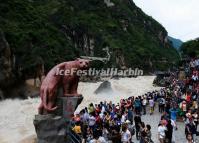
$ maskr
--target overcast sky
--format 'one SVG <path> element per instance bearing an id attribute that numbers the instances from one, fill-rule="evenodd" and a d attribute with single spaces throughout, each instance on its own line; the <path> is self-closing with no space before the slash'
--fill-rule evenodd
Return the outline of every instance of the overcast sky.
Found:
<path id="1" fill-rule="evenodd" d="M 183 41 L 194 39 L 199 37 L 199 0 L 133 0 L 137 6 L 141 8 L 145 13 L 151 16 L 164 26 L 168 32 L 169 35 L 175 38 L 181 39 Z"/>

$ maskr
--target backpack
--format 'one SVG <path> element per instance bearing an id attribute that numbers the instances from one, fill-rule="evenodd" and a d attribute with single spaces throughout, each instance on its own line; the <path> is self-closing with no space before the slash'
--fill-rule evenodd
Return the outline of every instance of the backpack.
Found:
<path id="1" fill-rule="evenodd" d="M 161 98 L 159 101 L 160 106 L 161 105 L 163 104 L 163 100 Z"/>

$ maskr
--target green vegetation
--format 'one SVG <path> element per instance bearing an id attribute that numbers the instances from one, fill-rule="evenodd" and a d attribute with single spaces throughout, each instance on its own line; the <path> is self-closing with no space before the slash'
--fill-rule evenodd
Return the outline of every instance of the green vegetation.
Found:
<path id="1" fill-rule="evenodd" d="M 43 58 L 47 70 L 57 63 L 67 60 L 73 59 L 82 55 L 102 56 L 103 58 L 107 54 L 101 49 L 108 45 L 112 53 L 111 60 L 108 64 L 110 66 L 122 66 L 117 62 L 116 58 L 120 57 L 124 57 L 125 66 L 137 66 L 145 68 L 149 68 L 149 60 L 152 62 L 154 67 L 164 69 L 174 62 L 178 60 L 179 56 L 175 49 L 168 42 L 164 41 L 167 36 L 167 31 L 156 21 L 142 12 L 131 0 L 111 0 L 115 5 L 111 7 L 107 7 L 103 0 L 41 0 L 13 0 L 11 1 L 7 0 L 0 4 L 0 27 L 4 33 L 9 44 L 17 59 L 17 64 L 24 69 L 29 69 L 35 66 L 39 59 Z M 94 42 L 94 49 L 91 49 L 90 42 L 92 38 Z M 160 63 L 163 59 L 167 59 L 168 63 Z"/>
<path id="2" fill-rule="evenodd" d="M 195 39 L 197 40 L 193 40 L 186 42 L 182 45 L 180 50 L 182 51 L 183 55 L 187 55 L 193 57 L 199 57 L 199 39 Z"/>

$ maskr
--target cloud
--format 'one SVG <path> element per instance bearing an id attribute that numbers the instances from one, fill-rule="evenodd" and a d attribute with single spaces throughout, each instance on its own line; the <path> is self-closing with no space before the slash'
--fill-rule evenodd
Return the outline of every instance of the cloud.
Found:
<path id="1" fill-rule="evenodd" d="M 181 39 L 181 40 L 185 41 L 199 37 L 199 0 L 133 0 L 137 6 L 141 8 L 145 13 L 151 16 L 164 26 L 167 30 L 170 36 Z"/>

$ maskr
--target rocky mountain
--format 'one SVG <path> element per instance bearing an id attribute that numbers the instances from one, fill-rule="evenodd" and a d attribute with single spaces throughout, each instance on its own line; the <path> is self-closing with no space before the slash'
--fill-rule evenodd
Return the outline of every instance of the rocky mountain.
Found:
<path id="1" fill-rule="evenodd" d="M 181 39 L 178 39 L 168 36 L 168 39 L 171 41 L 174 48 L 179 51 L 181 46 L 183 43 L 183 41 L 179 40 Z"/>
<path id="2" fill-rule="evenodd" d="M 14 0 L 10 1 L 4 1 L 0 6 L 0 27 L 5 36 L 5 39 L 10 46 L 12 53 L 15 58 L 15 71 L 20 71 L 23 75 L 28 74 L 33 75 L 35 67 L 39 64 L 43 63 L 47 72 L 53 65 L 66 60 L 70 60 L 80 56 L 107 57 L 107 52 L 102 49 L 109 47 L 110 60 L 105 63 L 107 64 L 98 63 L 94 66 L 103 67 L 139 67 L 147 70 L 156 69 L 164 69 L 176 61 L 179 57 L 176 51 L 169 42 L 167 32 L 164 27 L 152 18 L 144 13 L 141 9 L 137 7 L 132 0 L 66 0 L 44 0 L 40 1 L 36 0 Z"/>
<path id="3" fill-rule="evenodd" d="M 180 49 L 182 53 L 182 54 L 186 56 L 187 55 L 193 57 L 199 57 L 199 38 L 196 38 L 198 39 L 188 41 L 184 43 L 183 44 Z"/>
<path id="4" fill-rule="evenodd" d="M 0 73 L 0 99 L 4 98 L 3 89 L 5 86 L 9 86 L 12 82 L 14 80 L 10 80 L 13 79 L 12 66 L 12 59 L 11 50 L 8 43 L 5 38 L 4 34 L 3 33 L 0 28 L 0 70 L 1 68 Z"/>

